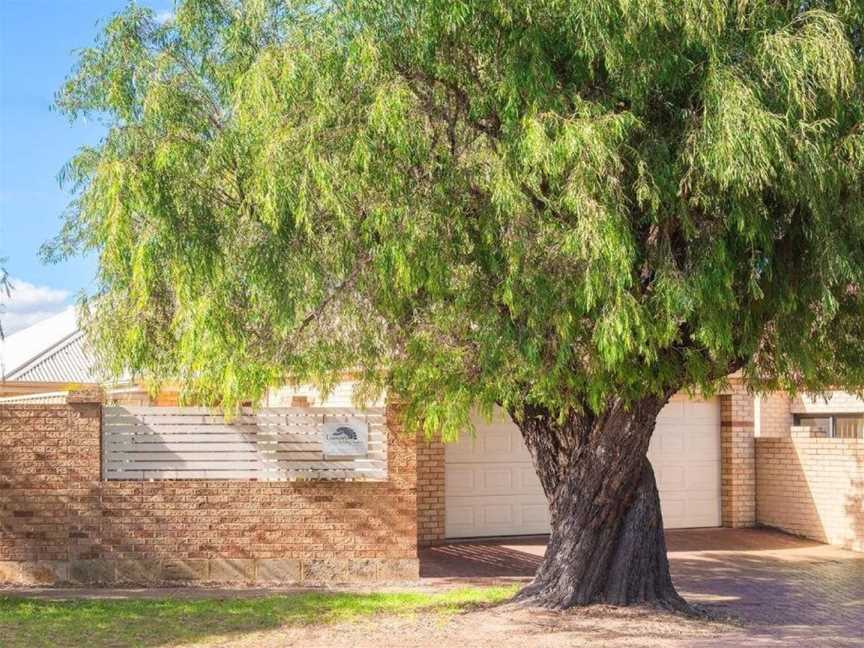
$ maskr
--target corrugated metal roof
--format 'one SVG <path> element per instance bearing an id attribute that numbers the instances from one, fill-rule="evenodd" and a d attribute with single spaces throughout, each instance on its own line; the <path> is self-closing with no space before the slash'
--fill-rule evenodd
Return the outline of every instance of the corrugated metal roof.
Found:
<path id="1" fill-rule="evenodd" d="M 2 370 L 2 378 L 6 379 L 68 338 L 78 332 L 77 315 L 74 307 L 70 307 L 61 312 L 42 320 L 26 328 L 12 334 L 0 341 L 0 370 Z"/>
<path id="2" fill-rule="evenodd" d="M 90 383 L 100 382 L 100 378 L 94 367 L 95 363 L 93 357 L 87 350 L 83 333 L 79 330 L 67 336 L 43 351 L 26 363 L 18 367 L 8 375 L 7 380 L 16 381 Z"/>

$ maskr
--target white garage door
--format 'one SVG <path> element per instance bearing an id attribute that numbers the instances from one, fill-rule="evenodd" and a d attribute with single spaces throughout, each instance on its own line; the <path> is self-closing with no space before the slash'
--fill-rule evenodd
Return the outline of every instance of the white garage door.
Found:
<path id="1" fill-rule="evenodd" d="M 475 423 L 477 432 L 475 437 L 465 434 L 458 442 L 446 445 L 445 453 L 445 533 L 448 538 L 548 533 L 549 523 L 547 503 L 519 430 L 508 418 L 503 416 L 490 423 L 480 418 Z M 720 425 L 718 400 L 696 401 L 676 396 L 661 413 L 648 453 L 657 477 L 666 528 L 720 526 Z"/>
<path id="2" fill-rule="evenodd" d="M 665 528 L 718 527 L 721 523 L 721 496 L 720 413 L 719 402 L 716 398 L 706 401 L 674 397 L 661 412 L 647 453 L 655 472 Z"/>
<path id="3" fill-rule="evenodd" d="M 519 430 L 508 417 L 502 416 L 490 423 L 482 419 L 475 420 L 476 437 L 464 434 L 460 440 L 445 447 L 445 536 L 450 537 L 468 537 L 548 533 L 549 529 L 548 505 Z"/>

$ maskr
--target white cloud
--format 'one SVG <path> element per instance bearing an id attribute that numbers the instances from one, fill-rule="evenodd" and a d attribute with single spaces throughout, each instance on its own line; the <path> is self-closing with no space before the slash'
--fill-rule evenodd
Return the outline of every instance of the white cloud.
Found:
<path id="1" fill-rule="evenodd" d="M 174 21 L 176 16 L 174 12 L 170 10 L 164 10 L 156 13 L 155 15 L 155 19 L 158 23 L 163 25 Z"/>
<path id="2" fill-rule="evenodd" d="M 54 315 L 65 309 L 67 300 L 70 295 L 69 291 L 31 283 L 21 279 L 11 278 L 12 290 L 11 297 L 7 298 L 4 293 L 2 297 L 3 308 L 0 314 L 4 333 L 8 335 Z"/>

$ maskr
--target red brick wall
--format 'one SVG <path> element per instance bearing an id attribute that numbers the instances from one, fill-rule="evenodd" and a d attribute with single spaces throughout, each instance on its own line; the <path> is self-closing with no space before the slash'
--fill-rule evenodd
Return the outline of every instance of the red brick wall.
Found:
<path id="1" fill-rule="evenodd" d="M 264 482 L 201 480 L 179 481 L 100 481 L 100 433 L 101 411 L 99 404 L 0 406 L 0 582 L 220 581 L 229 582 L 384 580 L 417 577 L 417 450 L 415 441 L 399 434 L 397 422 L 390 415 L 389 478 L 384 482 Z"/>
<path id="2" fill-rule="evenodd" d="M 756 514 L 758 523 L 778 528 L 794 534 L 864 552 L 864 442 L 858 440 L 792 437 L 783 439 L 764 438 L 756 439 L 757 507 Z"/>
<path id="3" fill-rule="evenodd" d="M 420 441 L 418 445 L 417 458 L 417 509 L 418 541 L 421 546 L 426 546 L 443 540 L 445 536 L 445 507 L 444 444 L 440 442 L 432 442 Z"/>

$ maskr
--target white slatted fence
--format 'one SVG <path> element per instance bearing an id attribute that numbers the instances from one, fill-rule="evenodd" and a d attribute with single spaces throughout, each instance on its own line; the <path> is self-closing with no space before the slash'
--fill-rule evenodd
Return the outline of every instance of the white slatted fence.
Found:
<path id="1" fill-rule="evenodd" d="M 104 407 L 102 426 L 102 473 L 105 480 L 205 479 L 245 479 L 263 481 L 314 479 L 337 480 L 381 480 L 387 478 L 387 432 L 384 408 L 357 409 L 351 408 L 269 408 L 257 411 L 245 410 L 229 422 L 218 412 L 205 408 L 185 407 Z M 356 424 L 360 420 L 368 425 L 368 450 L 364 456 L 328 457 L 324 454 L 324 425 L 332 423 Z"/>

